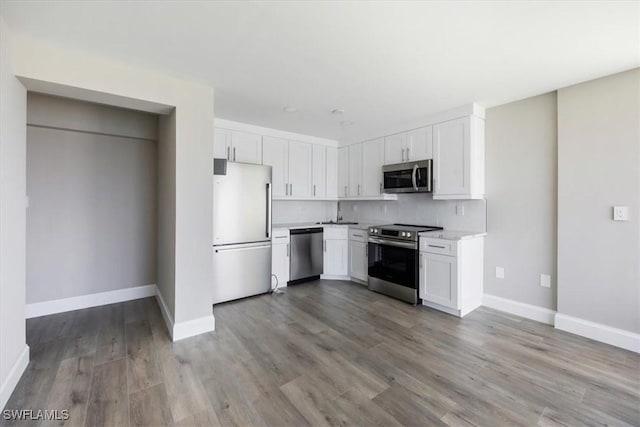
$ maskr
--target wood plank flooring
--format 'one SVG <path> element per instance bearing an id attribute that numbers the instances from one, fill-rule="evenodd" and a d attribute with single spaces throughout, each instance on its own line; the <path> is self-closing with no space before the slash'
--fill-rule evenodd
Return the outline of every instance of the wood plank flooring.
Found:
<path id="1" fill-rule="evenodd" d="M 353 425 L 368 426 L 476 426 L 527 425 L 554 426 L 593 425 L 640 426 L 640 355 L 558 331 L 548 326 L 481 307 L 462 320 L 424 307 L 414 307 L 369 291 L 355 283 L 319 281 L 287 288 L 284 294 L 260 296 L 214 307 L 217 331 L 172 344 L 155 300 L 150 298 L 27 320 L 27 341 L 31 348 L 31 362 L 5 409 L 68 409 L 70 417 L 64 425 L 293 426 Z M 41 422 L 1 420 L 2 425 L 37 425 Z"/>

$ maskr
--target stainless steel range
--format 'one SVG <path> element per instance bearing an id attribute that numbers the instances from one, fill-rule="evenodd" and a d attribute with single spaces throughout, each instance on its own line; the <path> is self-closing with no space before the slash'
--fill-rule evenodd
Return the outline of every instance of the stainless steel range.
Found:
<path id="1" fill-rule="evenodd" d="M 418 245 L 419 238 L 418 233 L 428 231 L 441 230 L 443 227 L 400 224 L 385 225 L 370 227 L 368 231 L 368 286 L 370 290 L 388 295 L 415 305 L 419 302 L 418 288 L 419 278 L 418 274 L 419 266 Z"/>

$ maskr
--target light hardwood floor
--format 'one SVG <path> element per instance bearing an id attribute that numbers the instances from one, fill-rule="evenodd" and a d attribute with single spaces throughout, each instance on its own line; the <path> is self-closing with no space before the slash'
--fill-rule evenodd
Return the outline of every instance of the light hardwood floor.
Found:
<path id="1" fill-rule="evenodd" d="M 260 296 L 215 307 L 217 331 L 172 344 L 155 301 L 151 298 L 27 320 L 27 339 L 31 349 L 31 362 L 5 409 L 69 409 L 68 425 L 180 425 L 300 426 L 313 425 L 409 426 L 592 425 L 640 425 L 640 355 L 555 330 L 551 327 L 481 307 L 462 320 L 424 307 L 414 307 L 372 292 L 355 283 L 321 281 L 289 287 L 284 294 Z M 22 420 L 14 425 L 30 425 Z"/>

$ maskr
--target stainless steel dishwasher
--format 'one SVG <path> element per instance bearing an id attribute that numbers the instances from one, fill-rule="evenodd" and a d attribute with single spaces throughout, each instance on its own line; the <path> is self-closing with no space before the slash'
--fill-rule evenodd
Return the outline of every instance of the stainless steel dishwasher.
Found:
<path id="1" fill-rule="evenodd" d="M 292 229 L 290 233 L 291 256 L 290 261 L 290 284 L 300 283 L 305 281 L 318 279 L 323 272 L 323 228 L 319 227 L 314 228 Z"/>

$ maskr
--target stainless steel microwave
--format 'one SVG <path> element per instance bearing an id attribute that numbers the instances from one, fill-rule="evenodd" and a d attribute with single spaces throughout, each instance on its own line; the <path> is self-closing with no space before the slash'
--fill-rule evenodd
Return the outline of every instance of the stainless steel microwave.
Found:
<path id="1" fill-rule="evenodd" d="M 432 159 L 388 165 L 383 166 L 383 187 L 385 193 L 432 193 Z"/>

